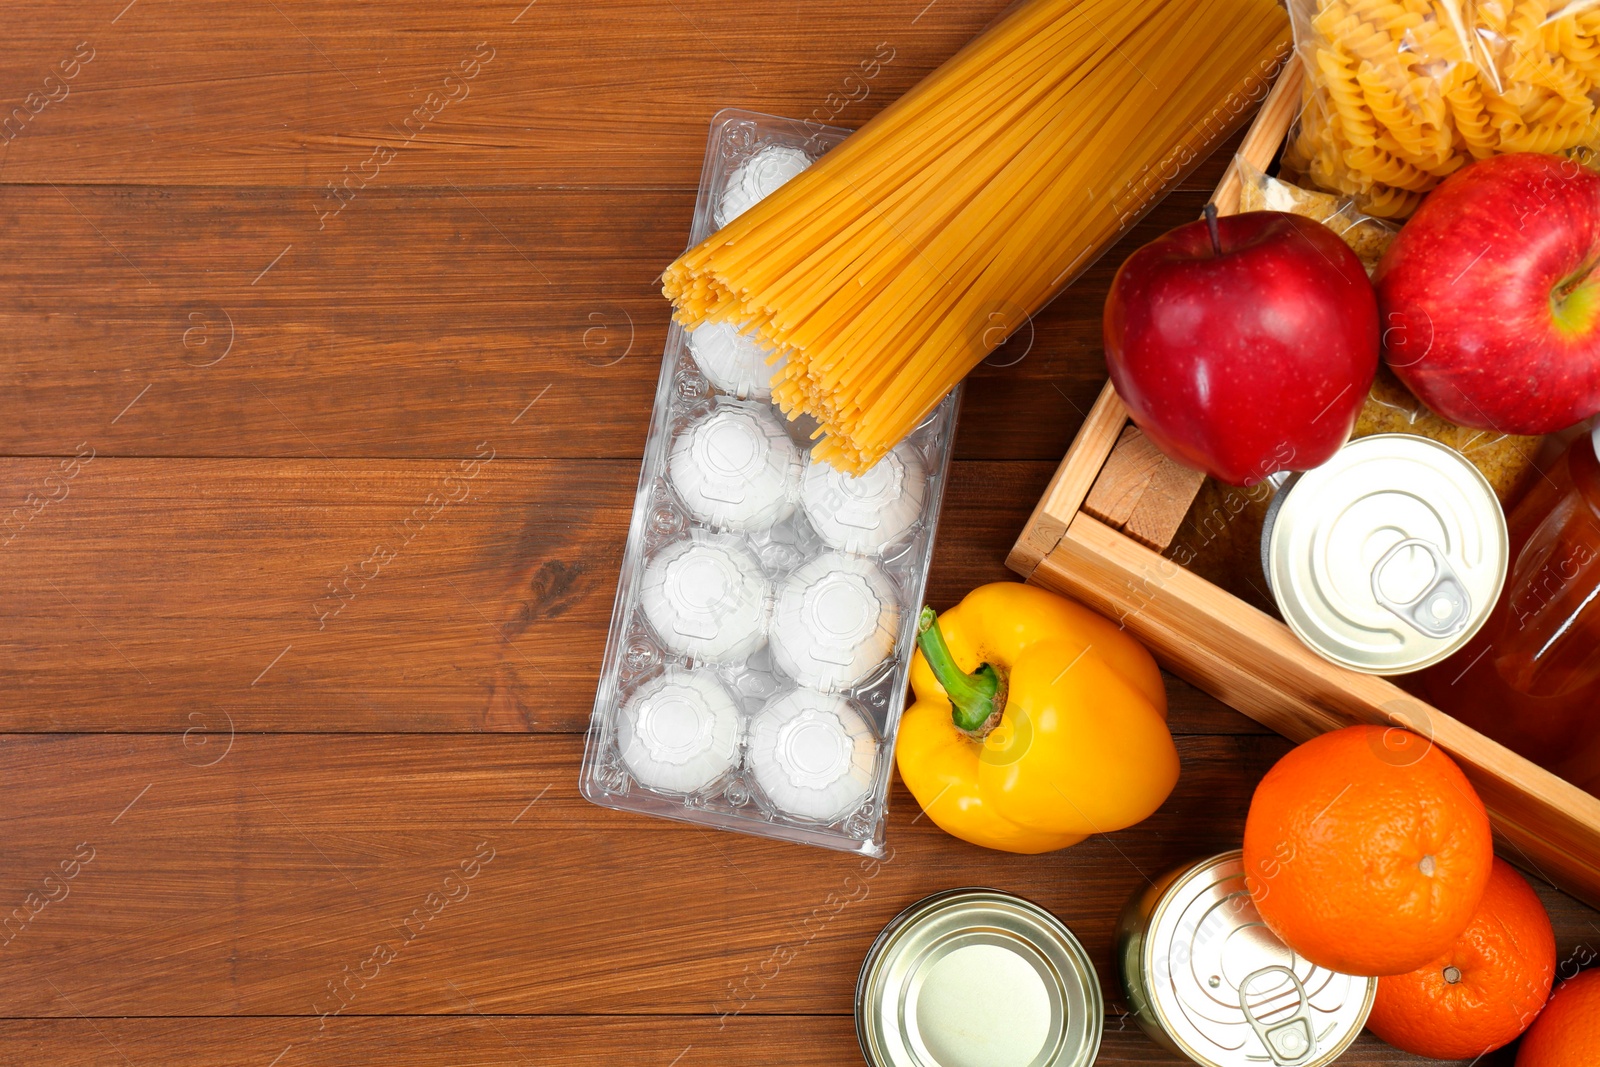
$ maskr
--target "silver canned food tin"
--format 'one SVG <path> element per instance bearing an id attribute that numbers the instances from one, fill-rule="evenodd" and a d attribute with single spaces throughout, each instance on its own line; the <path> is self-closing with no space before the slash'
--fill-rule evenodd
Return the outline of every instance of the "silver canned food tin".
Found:
<path id="1" fill-rule="evenodd" d="M 858 979 L 855 1008 L 856 1027 L 864 1058 L 873 1067 L 989 1067 L 998 1063 L 1021 1067 L 1087 1067 L 1094 1062 L 1101 1041 L 1104 1007 L 1095 969 L 1075 936 L 1049 912 L 1021 898 L 989 889 L 967 888 L 937 894 L 912 905 L 887 925 L 867 954 Z"/>
<path id="2" fill-rule="evenodd" d="M 1324 465 L 1287 479 L 1270 507 L 1262 534 L 1263 569 L 1284 620 L 1300 639 L 1325 658 L 1358 671 L 1383 675 L 1416 671 L 1445 659 L 1472 638 L 1494 608 L 1507 572 L 1508 540 L 1505 516 L 1488 481 L 1471 463 L 1450 447 L 1411 434 L 1383 434 L 1353 440 Z"/>
<path id="3" fill-rule="evenodd" d="M 1137 1024 L 1158 1044 L 1208 1067 L 1321 1067 L 1334 1061 L 1358 1036 L 1370 1012 L 1378 979 L 1347 976 L 1310 964 L 1284 945 L 1262 922 L 1246 889 L 1241 850 L 1235 850 L 1170 871 L 1129 901 L 1118 924 L 1117 959 L 1122 986 Z"/>

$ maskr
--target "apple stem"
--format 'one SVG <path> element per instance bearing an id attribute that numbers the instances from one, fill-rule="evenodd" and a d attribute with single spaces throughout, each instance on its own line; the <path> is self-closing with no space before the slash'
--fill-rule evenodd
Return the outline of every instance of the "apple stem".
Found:
<path id="1" fill-rule="evenodd" d="M 1215 255 L 1219 257 L 1223 254 L 1220 238 L 1220 232 L 1218 220 L 1218 212 L 1214 202 L 1208 202 L 1203 209 L 1203 214 L 1209 230 L 1212 245 Z"/>

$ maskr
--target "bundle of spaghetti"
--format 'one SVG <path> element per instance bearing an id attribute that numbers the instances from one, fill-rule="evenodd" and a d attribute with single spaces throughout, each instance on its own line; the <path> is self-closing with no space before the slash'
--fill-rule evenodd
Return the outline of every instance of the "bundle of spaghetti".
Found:
<path id="1" fill-rule="evenodd" d="M 1600 8 L 1593 0 L 1514 0 L 1466 5 L 1457 0 L 1292 0 L 1295 28 L 1307 61 L 1306 106 L 1284 162 L 1324 188 L 1350 196 L 1366 213 L 1389 217 L 1409 216 L 1429 190 L 1466 163 L 1505 151 L 1566 152 L 1585 157 L 1600 145 Z"/>
<path id="2" fill-rule="evenodd" d="M 1032 0 L 969 45 L 815 165 L 675 261 L 662 276 L 679 321 L 692 328 L 711 321 L 732 322 L 787 360 L 774 379 L 774 398 L 791 418 L 808 413 L 821 424 L 813 456 L 852 474 L 864 471 L 915 428 L 964 375 L 1059 291 L 1241 121 L 1264 94 L 1288 50 L 1288 21 L 1274 0 Z"/>

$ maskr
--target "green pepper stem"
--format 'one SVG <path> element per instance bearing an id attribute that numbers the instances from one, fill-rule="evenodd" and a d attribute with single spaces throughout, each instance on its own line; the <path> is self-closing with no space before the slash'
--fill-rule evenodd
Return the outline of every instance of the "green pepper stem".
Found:
<path id="1" fill-rule="evenodd" d="M 937 615 L 931 607 L 924 606 L 919 616 L 917 642 L 935 676 L 950 700 L 954 726 L 980 741 L 999 723 L 1006 704 L 1007 682 L 1003 672 L 986 662 L 970 673 L 962 671 L 955 661 L 938 626 Z"/>

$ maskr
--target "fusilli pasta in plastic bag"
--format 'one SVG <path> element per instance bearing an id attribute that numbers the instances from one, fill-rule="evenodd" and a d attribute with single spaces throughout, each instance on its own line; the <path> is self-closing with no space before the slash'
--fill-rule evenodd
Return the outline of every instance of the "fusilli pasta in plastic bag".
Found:
<path id="1" fill-rule="evenodd" d="M 1368 214 L 1388 218 L 1408 217 L 1429 189 L 1471 160 L 1513 151 L 1561 152 L 1589 157 L 1600 144 L 1600 0 L 1480 0 L 1289 0 L 1297 47 L 1306 72 L 1306 105 L 1284 155 L 1285 165 L 1322 188 L 1349 196 Z"/>

